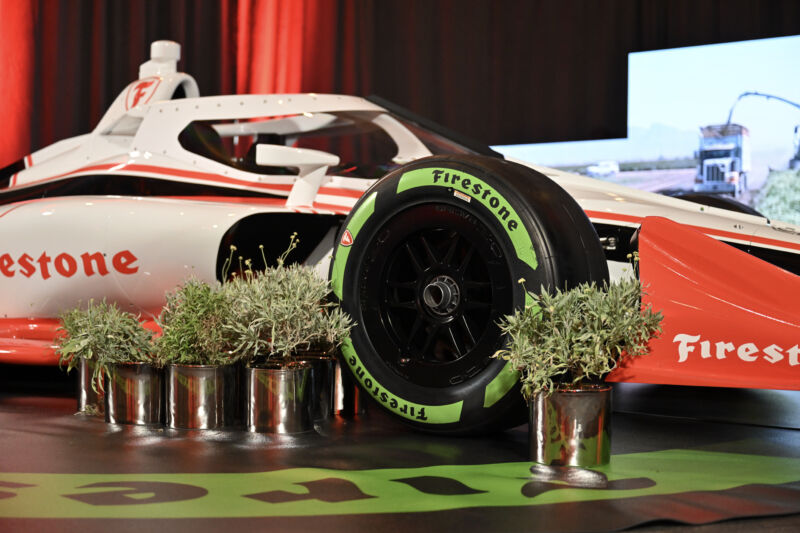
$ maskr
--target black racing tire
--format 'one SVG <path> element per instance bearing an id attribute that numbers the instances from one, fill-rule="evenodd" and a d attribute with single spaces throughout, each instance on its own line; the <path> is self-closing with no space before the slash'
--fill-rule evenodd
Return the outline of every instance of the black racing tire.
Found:
<path id="1" fill-rule="evenodd" d="M 526 289 L 538 292 L 540 288 L 570 287 L 582 282 L 608 280 L 608 272 L 604 254 L 593 226 L 573 198 L 549 178 L 527 167 L 500 159 L 478 156 L 436 156 L 415 161 L 384 176 L 363 195 L 343 224 L 335 247 L 330 276 L 335 295 L 356 323 L 342 350 L 343 361 L 360 385 L 379 405 L 416 428 L 435 433 L 473 433 L 506 428 L 524 422 L 524 403 L 519 392 L 518 376 L 504 360 L 491 357 L 506 342 L 497 325 L 502 317 L 526 305 Z"/>

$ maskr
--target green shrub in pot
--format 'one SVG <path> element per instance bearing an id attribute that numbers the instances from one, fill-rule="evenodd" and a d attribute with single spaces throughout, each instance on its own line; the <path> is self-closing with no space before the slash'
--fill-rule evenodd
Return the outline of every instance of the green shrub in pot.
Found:
<path id="1" fill-rule="evenodd" d="M 632 278 L 601 286 L 593 283 L 581 284 L 569 290 L 542 291 L 531 295 L 532 302 L 523 309 L 505 318 L 501 325 L 509 340 L 508 348 L 494 354 L 510 361 L 511 370 L 519 371 L 523 394 L 530 404 L 529 430 L 531 460 L 546 465 L 590 467 L 610 461 L 610 438 L 611 386 L 603 383 L 604 378 L 625 359 L 647 354 L 649 340 L 660 332 L 661 314 L 648 306 L 643 309 L 641 303 L 642 287 L 638 279 Z"/>
<path id="2" fill-rule="evenodd" d="M 98 302 L 90 300 L 86 306 L 68 310 L 60 315 L 62 335 L 56 340 L 60 366 L 65 366 L 68 372 L 77 366 L 82 359 L 86 365 L 90 362 L 91 377 L 85 384 L 82 379 L 78 409 L 92 411 L 100 407 L 98 398 L 94 396 L 92 400 L 86 400 L 87 395 L 102 393 L 103 375 L 108 375 L 112 365 L 120 363 L 153 363 L 152 332 L 142 327 L 137 316 L 121 310 L 115 304 L 104 301 Z"/>
<path id="3" fill-rule="evenodd" d="M 522 391 L 527 399 L 538 393 L 549 393 L 559 388 L 573 388 L 602 381 L 626 357 L 636 357 L 648 353 L 648 341 L 660 331 L 661 314 L 649 308 L 641 309 L 642 286 L 637 279 L 627 279 L 619 282 L 599 286 L 593 283 L 584 283 L 570 290 L 543 291 L 538 294 L 531 294 L 532 303 L 504 320 L 500 327 L 509 337 L 508 349 L 499 351 L 496 355 L 510 361 L 514 369 L 521 371 Z"/>
<path id="4" fill-rule="evenodd" d="M 65 333 L 56 340 L 60 366 L 66 366 L 68 372 L 76 367 L 78 357 L 96 361 L 95 378 L 99 378 L 111 363 L 138 362 L 153 363 L 153 347 L 152 343 L 153 333 L 142 326 L 137 316 L 119 309 L 116 304 L 91 300 L 85 308 L 74 308 L 60 314 L 61 325 L 59 329 Z"/>
<path id="5" fill-rule="evenodd" d="M 162 334 L 156 343 L 159 360 L 166 366 L 166 422 L 169 427 L 184 429 L 217 429 L 238 425 L 242 417 L 241 395 L 237 364 L 243 355 L 235 353 L 234 336 L 226 326 L 231 320 L 232 307 L 226 291 L 219 285 L 212 285 L 196 279 L 189 279 L 166 297 L 166 303 L 159 318 Z"/>
<path id="6" fill-rule="evenodd" d="M 224 284 L 223 289 L 232 305 L 227 329 L 235 338 L 235 352 L 253 364 L 269 362 L 288 364 L 304 352 L 332 352 L 346 339 L 352 325 L 350 317 L 328 298 L 331 292 L 329 282 L 319 277 L 313 268 L 297 264 L 286 265 L 286 256 L 296 246 L 297 240 L 292 236 L 290 247 L 277 261 L 277 265 L 258 272 L 251 271 L 249 260 L 243 273 Z"/>
<path id="7" fill-rule="evenodd" d="M 332 416 L 335 366 L 334 352 L 349 333 L 353 321 L 329 298 L 330 284 L 318 276 L 312 268 L 296 264 L 286 265 L 286 256 L 298 243 L 293 235 L 288 250 L 278 258 L 277 265 L 258 272 L 252 271 L 249 261 L 245 261 L 241 274 L 223 285 L 233 310 L 228 328 L 236 337 L 236 352 L 244 356 L 249 363 L 246 370 L 247 392 L 246 424 L 249 430 L 283 433 L 294 433 L 309 430 L 313 423 L 326 421 Z M 281 405 L 281 410 L 271 409 L 275 405 Z"/>
<path id="8" fill-rule="evenodd" d="M 157 352 L 159 360 L 164 364 L 205 365 L 217 366 L 233 364 L 243 356 L 234 353 L 235 336 L 226 325 L 231 322 L 232 308 L 228 293 L 220 287 L 195 279 L 189 279 L 175 290 L 167 294 L 166 303 L 159 318 L 162 334 L 157 341 Z"/>

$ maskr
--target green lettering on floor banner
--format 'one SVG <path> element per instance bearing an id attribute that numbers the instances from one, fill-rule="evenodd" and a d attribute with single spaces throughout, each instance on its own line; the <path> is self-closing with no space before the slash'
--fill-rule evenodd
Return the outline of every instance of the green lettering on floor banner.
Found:
<path id="1" fill-rule="evenodd" d="M 182 518 L 269 517 L 426 512 L 481 507 L 512 507 L 673 494 L 692 491 L 719 491 L 749 484 L 781 484 L 800 481 L 800 459 L 690 450 L 668 450 L 613 456 L 611 464 L 597 470 L 607 475 L 610 481 L 646 479 L 647 483 L 620 484 L 614 489 L 563 488 L 563 483 L 553 483 L 559 490 L 551 490 L 540 482 L 532 488 L 528 462 L 469 465 L 447 465 L 417 468 L 343 471 L 330 469 L 297 468 L 255 473 L 181 474 L 66 474 L 0 473 L 0 518 Z M 435 489 L 436 482 L 461 489 L 443 494 Z M 432 479 L 434 487 L 428 492 L 425 487 Z"/>

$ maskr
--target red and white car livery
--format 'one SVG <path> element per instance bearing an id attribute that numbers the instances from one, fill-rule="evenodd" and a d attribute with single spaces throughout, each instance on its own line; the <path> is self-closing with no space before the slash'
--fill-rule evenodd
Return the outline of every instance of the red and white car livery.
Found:
<path id="1" fill-rule="evenodd" d="M 652 342 L 652 354 L 616 370 L 610 379 L 653 383 L 800 389 L 800 316 L 794 306 L 800 295 L 800 228 L 757 216 L 643 192 L 526 163 L 507 161 L 491 150 L 442 133 L 384 103 L 351 96 L 304 94 L 200 97 L 192 76 L 177 72 L 178 44 L 162 41 L 153 44 L 151 60 L 142 65 L 139 78 L 123 90 L 93 132 L 38 150 L 0 172 L 0 363 L 53 364 L 53 344 L 60 312 L 90 299 L 107 298 L 151 321 L 159 314 L 166 293 L 191 275 L 214 283 L 232 244 L 243 257 L 260 257 L 259 244 L 274 258 L 284 249 L 292 232 L 300 232 L 298 257 L 330 277 L 334 291 L 358 324 L 343 351 L 343 360 L 366 391 L 383 407 L 412 424 L 429 431 L 454 432 L 512 424 L 520 411 L 516 374 L 491 356 L 503 343 L 496 321 L 526 301 L 518 279 L 524 276 L 528 286 L 558 286 L 630 275 L 626 254 L 638 250 L 648 303 L 664 311 L 663 335 Z"/>

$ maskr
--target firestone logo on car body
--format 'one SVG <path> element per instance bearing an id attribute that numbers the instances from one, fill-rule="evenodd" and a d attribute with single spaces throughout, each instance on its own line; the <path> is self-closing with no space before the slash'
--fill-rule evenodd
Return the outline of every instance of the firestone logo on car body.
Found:
<path id="1" fill-rule="evenodd" d="M 751 363 L 762 359 L 772 364 L 788 359 L 789 366 L 798 366 L 800 362 L 800 347 L 796 344 L 790 348 L 786 349 L 776 344 L 772 344 L 762 349 L 754 343 L 749 342 L 738 345 L 724 340 L 715 342 L 708 340 L 701 340 L 701 335 L 692 335 L 680 333 L 673 338 L 673 343 L 678 343 L 678 362 L 682 363 L 687 361 L 691 355 L 697 356 L 697 348 L 699 343 L 699 356 L 703 359 L 710 359 L 723 360 L 729 357 L 736 357 L 745 362 Z"/>
<path id="2" fill-rule="evenodd" d="M 158 77 L 149 77 L 137 81 L 131 84 L 127 91 L 125 99 L 125 109 L 129 110 L 139 105 L 148 103 L 155 93 L 162 79 Z"/>
<path id="3" fill-rule="evenodd" d="M 105 276 L 109 274 L 111 269 L 122 275 L 132 275 L 138 273 L 139 267 L 136 263 L 139 258 L 129 250 L 123 250 L 114 254 L 111 258 L 110 265 L 106 260 L 106 254 L 99 252 L 92 253 L 86 252 L 76 257 L 66 252 L 53 255 L 43 252 L 36 258 L 26 252 L 15 258 L 6 253 L 0 255 L 0 274 L 9 279 L 19 275 L 30 278 L 38 272 L 42 279 L 46 280 L 57 274 L 62 277 L 70 278 L 80 272 L 89 277 L 96 275 Z"/>

